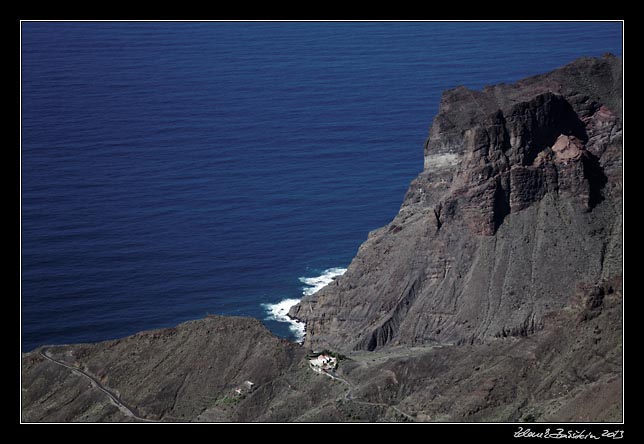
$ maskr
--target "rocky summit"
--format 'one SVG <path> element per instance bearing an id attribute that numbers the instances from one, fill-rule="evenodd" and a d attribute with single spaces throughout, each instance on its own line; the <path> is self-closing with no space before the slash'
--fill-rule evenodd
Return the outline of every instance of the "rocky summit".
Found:
<path id="1" fill-rule="evenodd" d="M 370 234 L 343 276 L 291 309 L 290 315 L 307 323 L 304 347 L 273 336 L 258 320 L 212 316 L 167 329 L 144 332 L 122 339 L 98 343 L 41 347 L 22 356 L 22 421 L 125 421 L 148 422 L 203 421 L 622 421 L 622 218 L 622 59 L 608 54 L 601 58 L 583 58 L 550 73 L 477 91 L 459 87 L 445 92 L 425 145 L 424 171 L 412 182 L 395 220 Z M 334 367 L 322 371 L 311 359 L 333 359 Z"/>

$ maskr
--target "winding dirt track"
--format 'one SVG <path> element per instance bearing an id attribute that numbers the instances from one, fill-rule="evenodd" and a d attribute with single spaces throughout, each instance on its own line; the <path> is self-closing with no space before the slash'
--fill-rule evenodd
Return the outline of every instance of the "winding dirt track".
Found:
<path id="1" fill-rule="evenodd" d="M 102 391 L 119 409 L 122 412 L 127 416 L 129 416 L 143 422 L 160 422 L 160 421 L 149 419 L 139 416 L 134 408 L 129 406 L 124 402 L 120 398 L 105 387 L 96 379 L 91 375 L 79 368 L 65 363 L 54 358 L 48 354 L 46 349 L 39 352 L 42 357 L 56 364 L 66 368 L 77 374 L 85 377 L 91 381 L 92 385 Z"/>
<path id="2" fill-rule="evenodd" d="M 356 400 L 353 395 L 354 385 L 345 379 L 338 376 L 330 373 L 324 370 L 315 370 L 310 364 L 310 368 L 314 371 L 319 374 L 323 374 L 329 377 L 334 380 L 337 380 L 343 383 L 349 387 L 349 390 L 345 393 L 344 398 L 346 401 L 350 401 L 359 404 L 391 408 L 395 411 L 409 420 L 413 422 L 416 422 L 415 418 L 399 409 L 397 406 L 383 403 L 378 403 L 366 401 Z"/>
<path id="3" fill-rule="evenodd" d="M 46 348 L 39 353 L 43 358 L 90 380 L 91 384 L 104 393 L 119 409 L 122 413 L 137 420 L 145 422 L 161 422 L 161 421 L 140 417 L 136 409 L 128 405 L 115 394 L 103 385 L 94 377 L 80 368 L 67 364 L 54 358 L 48 354 Z M 344 399 L 359 404 L 370 405 L 391 408 L 409 420 L 416 421 L 413 417 L 402 411 L 397 406 L 381 403 L 377 403 L 365 401 L 361 401 L 354 398 L 353 393 L 354 385 L 345 379 L 323 370 L 319 371 L 310 366 L 316 373 L 322 374 L 339 381 L 348 386 L 349 390 L 344 394 Z"/>

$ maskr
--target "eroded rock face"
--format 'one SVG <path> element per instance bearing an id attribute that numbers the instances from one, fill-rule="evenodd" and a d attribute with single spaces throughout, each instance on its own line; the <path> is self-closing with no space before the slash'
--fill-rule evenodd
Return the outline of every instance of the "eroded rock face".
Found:
<path id="1" fill-rule="evenodd" d="M 501 85 L 474 92 L 462 87 L 445 92 L 425 147 L 425 170 L 412 182 L 398 215 L 390 224 L 370 234 L 344 276 L 292 309 L 292 315 L 307 322 L 307 345 L 348 350 L 373 350 L 387 345 L 439 343 L 473 343 L 488 337 L 527 336 L 542 328 L 544 315 L 565 305 L 579 282 L 595 282 L 621 274 L 621 191 L 622 187 L 621 60 L 611 55 L 598 59 L 581 59 L 554 72 L 521 81 L 513 85 Z"/>

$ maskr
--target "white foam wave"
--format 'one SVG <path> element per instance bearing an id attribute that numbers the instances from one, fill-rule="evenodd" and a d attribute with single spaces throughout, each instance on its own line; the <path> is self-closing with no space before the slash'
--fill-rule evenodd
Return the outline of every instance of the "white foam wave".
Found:
<path id="1" fill-rule="evenodd" d="M 305 323 L 292 318 L 288 316 L 289 309 L 301 301 L 299 299 L 291 298 L 272 304 L 262 304 L 268 314 L 268 319 L 290 324 L 289 328 L 294 335 L 298 343 L 303 343 L 305 336 Z M 300 277 L 299 280 L 307 287 L 303 287 L 303 295 L 312 295 L 330 283 L 337 277 L 345 273 L 347 268 L 336 267 L 325 270 L 320 276 L 306 278 L 308 277 Z"/>
<path id="2" fill-rule="evenodd" d="M 304 277 L 300 277 L 299 280 L 303 283 L 309 287 L 307 288 L 303 288 L 303 295 L 311 295 L 315 293 L 320 290 L 333 281 L 336 277 L 340 276 L 345 273 L 347 268 L 336 267 L 325 270 L 320 276 L 309 278 Z"/>
<path id="3" fill-rule="evenodd" d="M 302 322 L 288 316 L 289 309 L 301 301 L 295 298 L 291 299 L 286 299 L 274 304 L 262 304 L 270 316 L 267 318 L 280 322 L 285 322 L 289 324 L 289 328 L 294 335 L 297 342 L 302 343 L 305 336 L 305 324 Z"/>

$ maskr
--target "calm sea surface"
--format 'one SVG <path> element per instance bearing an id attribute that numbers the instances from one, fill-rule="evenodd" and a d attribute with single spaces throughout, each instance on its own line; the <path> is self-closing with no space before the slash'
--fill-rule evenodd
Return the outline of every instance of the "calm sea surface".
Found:
<path id="1" fill-rule="evenodd" d="M 146 329 L 170 326 L 209 314 L 247 315 L 261 319 L 278 335 L 295 337 L 295 327 L 280 320 L 279 303 L 315 289 L 346 267 L 369 232 L 391 220 L 397 212 L 409 182 L 422 170 L 422 147 L 443 90 L 460 85 L 477 88 L 548 71 L 579 57 L 621 52 L 621 23 L 199 23 L 27 22 L 22 24 L 22 339 L 25 352 L 39 345 L 111 339 Z"/>

